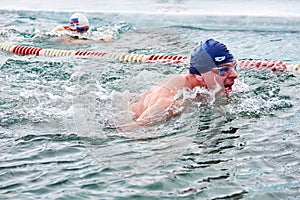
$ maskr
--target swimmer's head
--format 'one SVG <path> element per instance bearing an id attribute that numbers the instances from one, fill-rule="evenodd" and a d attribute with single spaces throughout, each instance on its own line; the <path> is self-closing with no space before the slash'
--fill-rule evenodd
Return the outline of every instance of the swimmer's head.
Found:
<path id="1" fill-rule="evenodd" d="M 70 17 L 69 24 L 70 28 L 72 31 L 76 31 L 82 33 L 87 32 L 87 31 L 89 28 L 89 22 L 86 16 L 80 13 L 76 13 L 74 14 Z"/>
<path id="2" fill-rule="evenodd" d="M 198 74 L 205 73 L 212 70 L 212 69 L 220 66 L 220 65 L 234 61 L 234 58 L 225 45 L 213 39 L 208 39 L 210 40 L 203 41 L 195 48 L 191 54 L 190 63 L 190 68 L 189 70 L 191 74 Z"/>

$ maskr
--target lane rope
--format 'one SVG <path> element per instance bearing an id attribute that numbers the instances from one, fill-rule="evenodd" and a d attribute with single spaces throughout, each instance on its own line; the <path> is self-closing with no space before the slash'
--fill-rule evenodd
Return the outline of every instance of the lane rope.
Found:
<path id="1" fill-rule="evenodd" d="M 2 43 L 0 43 L 0 48 L 1 50 L 24 56 L 30 55 L 43 56 L 52 57 L 73 56 L 77 56 L 86 57 L 90 56 L 99 57 L 104 57 L 114 59 L 123 62 L 138 63 L 153 62 L 158 61 L 170 63 L 187 63 L 188 56 L 180 56 L 158 55 L 153 55 L 133 54 L 129 54 L 109 53 L 103 52 L 81 51 L 66 50 L 46 49 L 33 47 L 17 45 L 13 45 Z"/>
<path id="2" fill-rule="evenodd" d="M 47 49 L 35 47 L 17 45 L 13 45 L 4 43 L 0 43 L 0 49 L 4 51 L 16 54 L 25 56 L 30 55 L 53 57 L 77 56 L 82 57 L 100 57 L 114 59 L 121 62 L 138 63 L 156 62 L 182 64 L 188 65 L 189 61 L 188 56 L 158 55 L 131 54 L 108 53 L 106 52 L 82 51 L 66 50 Z M 273 71 L 300 71 L 300 64 L 285 63 L 279 60 L 240 60 L 237 65 L 239 69 L 249 69 L 253 68 L 262 69 L 269 69 Z"/>

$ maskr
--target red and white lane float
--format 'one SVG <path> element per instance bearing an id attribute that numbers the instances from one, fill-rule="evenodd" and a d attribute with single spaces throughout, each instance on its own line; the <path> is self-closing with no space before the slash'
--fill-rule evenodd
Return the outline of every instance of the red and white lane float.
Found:
<path id="1" fill-rule="evenodd" d="M 16 45 L 12 45 L 3 43 L 0 43 L 0 48 L 1 50 L 9 52 L 20 55 L 30 55 L 43 56 L 52 57 L 67 56 L 96 57 L 110 58 L 115 59 L 121 61 L 135 63 L 142 63 L 154 61 L 170 62 L 177 63 L 183 63 L 187 60 L 187 56 L 182 56 L 154 55 L 132 54 L 121 54 L 101 52 L 84 51 L 64 50 L 46 49 L 34 47 Z"/>
<path id="2" fill-rule="evenodd" d="M 0 43 L 0 48 L 1 50 L 24 56 L 31 55 L 53 57 L 73 56 L 86 57 L 100 57 L 113 59 L 117 60 L 121 62 L 140 63 L 154 62 L 171 63 L 177 63 L 188 64 L 189 60 L 188 56 L 182 56 L 160 55 L 154 55 L 132 54 L 121 54 L 101 52 L 85 51 L 64 50 L 48 49 L 26 46 L 15 45 Z M 300 71 L 300 64 L 294 64 L 286 63 L 282 61 L 278 60 L 239 60 L 238 63 L 238 69 L 250 69 L 254 68 L 261 69 L 269 69 L 273 71 Z"/>

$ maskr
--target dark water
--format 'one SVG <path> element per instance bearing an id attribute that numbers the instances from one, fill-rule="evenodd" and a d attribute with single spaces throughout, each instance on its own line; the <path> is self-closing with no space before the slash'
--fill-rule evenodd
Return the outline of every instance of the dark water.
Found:
<path id="1" fill-rule="evenodd" d="M 129 98 L 135 97 L 166 77 L 186 71 L 188 66 L 169 64 L 133 64 L 101 59 L 65 57 L 56 58 L 27 56 L 20 56 L 1 51 L 0 56 L 0 199 L 266 199 L 300 199 L 299 151 L 300 147 L 300 84 L 299 74 L 292 72 L 277 73 L 263 70 L 241 70 L 232 96 L 227 99 L 222 98 L 214 99 L 207 103 L 195 102 L 188 105 L 182 114 L 166 122 L 129 132 L 119 133 L 104 126 L 104 120 L 126 120 L 127 115 L 124 109 Z M 114 41 L 107 43 L 90 43 L 83 45 L 65 45 L 58 40 L 58 36 L 49 31 L 58 24 L 66 23 L 71 13 L 67 12 L 35 11 L 12 11 L 0 10 L 2 28 L 0 34 L 0 42 L 46 48 L 100 51 L 118 53 L 130 53 L 180 55 L 188 55 L 195 44 L 201 40 L 211 37 L 226 43 L 237 59 L 275 59 L 282 60 L 295 64 L 300 63 L 299 54 L 299 29 L 295 25 L 300 23 L 299 18 L 267 17 L 216 16 L 212 17 L 202 16 L 137 14 L 131 13 L 116 14 L 112 13 L 89 13 L 93 33 L 86 37 L 92 39 L 101 35 L 110 34 Z"/>

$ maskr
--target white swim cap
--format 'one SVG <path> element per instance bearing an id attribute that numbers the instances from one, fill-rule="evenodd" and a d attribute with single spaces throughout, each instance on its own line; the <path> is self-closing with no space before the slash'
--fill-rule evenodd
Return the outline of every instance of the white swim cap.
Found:
<path id="1" fill-rule="evenodd" d="M 76 25 L 77 30 L 80 32 L 84 32 L 88 30 L 89 28 L 89 22 L 87 18 L 84 14 L 80 13 L 77 13 L 73 14 L 70 18 L 70 25 Z"/>

